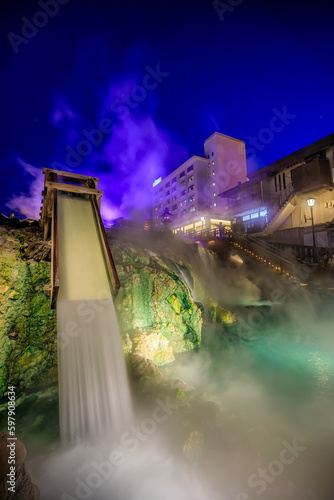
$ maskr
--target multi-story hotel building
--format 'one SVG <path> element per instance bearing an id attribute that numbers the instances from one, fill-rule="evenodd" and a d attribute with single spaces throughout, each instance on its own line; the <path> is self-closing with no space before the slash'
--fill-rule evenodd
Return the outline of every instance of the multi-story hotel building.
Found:
<path id="1" fill-rule="evenodd" d="M 247 180 L 247 174 L 245 148 L 245 142 L 216 132 L 204 142 L 204 157 L 193 156 L 166 177 L 155 181 L 153 187 L 153 227 L 158 228 L 162 223 L 162 214 L 168 209 L 171 215 L 171 227 L 175 233 L 179 231 L 190 234 L 194 232 L 199 233 L 204 230 L 210 230 L 218 227 L 221 222 L 225 226 L 230 226 L 230 220 L 223 216 L 223 209 L 226 201 L 218 196 L 223 190 L 230 189 Z"/>

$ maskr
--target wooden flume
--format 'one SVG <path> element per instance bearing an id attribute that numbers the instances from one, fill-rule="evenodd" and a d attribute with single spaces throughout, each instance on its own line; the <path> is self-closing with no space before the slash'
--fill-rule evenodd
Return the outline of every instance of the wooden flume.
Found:
<path id="1" fill-rule="evenodd" d="M 40 224 L 44 230 L 44 240 L 51 238 L 51 284 L 44 287 L 44 292 L 50 294 L 51 299 L 51 308 L 55 308 L 59 289 L 61 285 L 59 278 L 58 228 L 58 216 L 57 205 L 58 191 L 62 191 L 88 195 L 91 201 L 103 252 L 113 296 L 116 297 L 120 286 L 119 280 L 114 262 L 109 246 L 100 212 L 101 195 L 103 195 L 103 191 L 97 189 L 99 178 L 45 168 L 43 169 L 44 179 L 44 188 L 42 192 L 43 197 L 40 215 Z"/>

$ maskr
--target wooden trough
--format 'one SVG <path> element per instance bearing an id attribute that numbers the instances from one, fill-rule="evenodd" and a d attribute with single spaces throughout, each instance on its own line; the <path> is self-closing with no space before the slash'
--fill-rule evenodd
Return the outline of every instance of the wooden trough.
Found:
<path id="1" fill-rule="evenodd" d="M 108 242 L 100 212 L 100 204 L 103 191 L 97 189 L 99 178 L 45 168 L 42 173 L 45 175 L 44 184 L 44 188 L 42 192 L 43 200 L 40 215 L 40 223 L 44 230 L 44 240 L 51 238 L 52 249 L 51 252 L 51 284 L 44 287 L 44 292 L 51 295 L 51 308 L 55 308 L 59 289 L 61 285 L 59 278 L 58 230 L 57 193 L 60 191 L 89 195 L 92 205 L 101 242 L 113 296 L 115 298 L 120 287 L 120 283 Z"/>

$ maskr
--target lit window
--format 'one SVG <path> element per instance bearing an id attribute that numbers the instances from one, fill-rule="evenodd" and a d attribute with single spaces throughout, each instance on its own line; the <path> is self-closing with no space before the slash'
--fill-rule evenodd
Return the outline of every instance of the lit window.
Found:
<path id="1" fill-rule="evenodd" d="M 251 219 L 254 219 L 259 217 L 259 213 L 257 211 L 256 213 L 252 213 L 251 215 Z"/>
<path id="2" fill-rule="evenodd" d="M 190 202 L 188 203 L 191 203 L 195 201 L 195 196 L 194 195 L 190 197 L 188 201 Z"/>
<path id="3" fill-rule="evenodd" d="M 193 175 L 188 178 L 188 182 L 192 182 L 194 180 L 194 176 Z"/>
<path id="4" fill-rule="evenodd" d="M 247 216 L 243 216 L 242 220 L 245 221 L 251 220 L 250 219 L 250 215 L 245 215 Z"/>
<path id="5" fill-rule="evenodd" d="M 218 204 L 214 203 L 214 207 L 216 207 L 216 205 Z"/>
<path id="6" fill-rule="evenodd" d="M 185 181 L 184 179 L 181 183 L 181 187 L 185 186 Z"/>
<path id="7" fill-rule="evenodd" d="M 215 186 L 215 183 L 213 183 L 213 186 Z"/>
<path id="8" fill-rule="evenodd" d="M 214 160 L 212 163 L 212 166 L 214 166 Z"/>
<path id="9" fill-rule="evenodd" d="M 212 174 L 215 175 L 215 172 L 213 170 Z"/>
<path id="10" fill-rule="evenodd" d="M 213 196 L 216 196 L 216 193 L 214 193 Z"/>
<path id="11" fill-rule="evenodd" d="M 267 215 L 267 209 L 260 211 L 260 217 L 263 217 Z"/>
<path id="12" fill-rule="evenodd" d="M 195 210 L 195 206 L 193 206 L 189 208 L 189 212 L 194 212 Z"/>

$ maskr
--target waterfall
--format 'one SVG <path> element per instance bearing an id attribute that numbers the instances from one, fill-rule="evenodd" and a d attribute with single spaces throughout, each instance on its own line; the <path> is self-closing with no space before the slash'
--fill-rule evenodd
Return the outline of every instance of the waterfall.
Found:
<path id="1" fill-rule="evenodd" d="M 58 339 L 60 422 L 61 439 L 65 443 L 88 439 L 100 438 L 108 432 L 117 433 L 130 423 L 132 415 L 130 391 L 115 310 L 96 221 L 91 202 L 88 197 L 59 192 L 58 200 L 59 250 L 60 289 L 57 304 L 57 323 Z"/>

